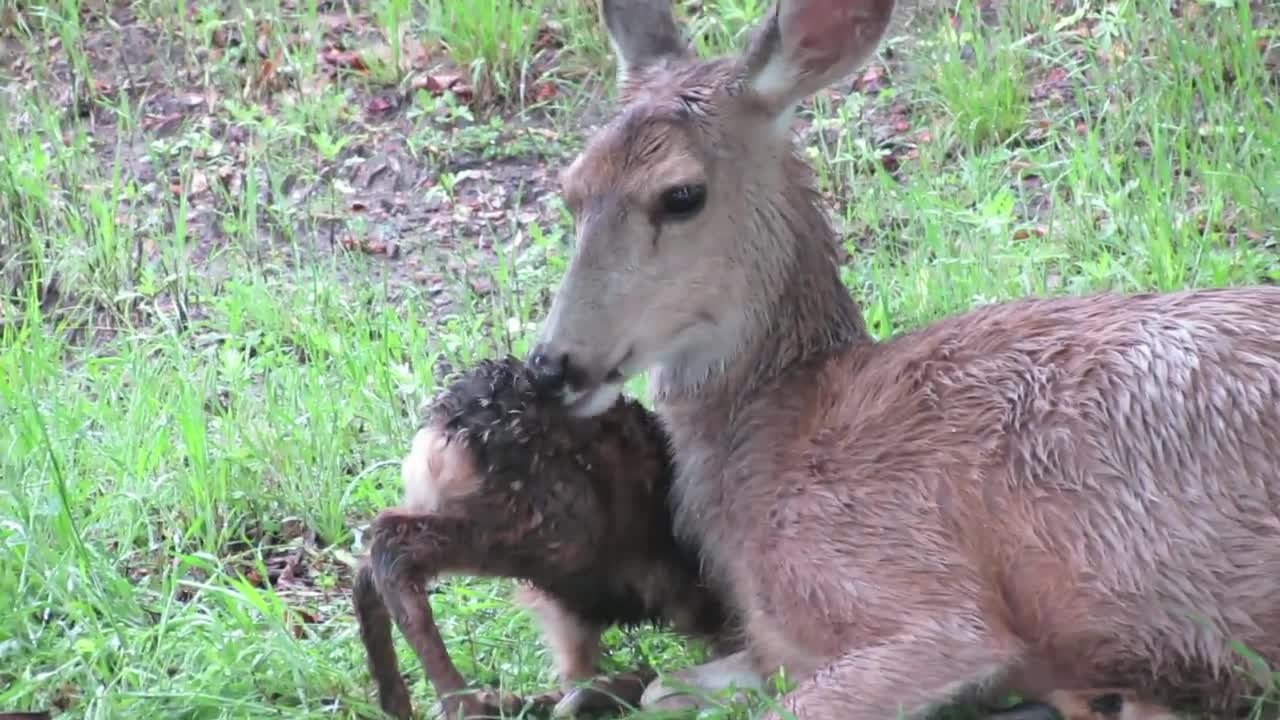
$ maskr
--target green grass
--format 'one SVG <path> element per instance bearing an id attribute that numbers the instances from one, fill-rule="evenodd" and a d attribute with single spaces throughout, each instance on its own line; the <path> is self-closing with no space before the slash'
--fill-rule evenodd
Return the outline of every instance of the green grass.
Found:
<path id="1" fill-rule="evenodd" d="M 553 178 L 612 96 L 612 64 L 594 5 L 576 0 L 361 3 L 368 14 L 346 16 L 343 3 L 274 0 L 0 3 L 0 608 L 0 710 L 62 708 L 70 718 L 360 717 L 376 707 L 346 594 L 361 532 L 375 512 L 397 500 L 398 460 L 443 371 L 501 351 L 524 352 L 566 262 L 568 227 Z M 1243 284 L 1280 281 L 1280 87 L 1274 65 L 1280 9 L 1259 1 L 1182 2 L 1176 17 L 1162 0 L 1134 0 L 1061 9 L 1048 0 L 998 4 L 994 20 L 962 2 L 954 22 L 944 9 L 922 9 L 869 92 L 823 94 L 806 110 L 804 138 L 850 253 L 845 279 L 882 337 L 976 305 L 1023 295 Z M 461 672 L 478 682 L 536 691 L 553 680 L 530 619 L 510 606 L 506 582 L 450 581 L 432 599 Z M 767 4 L 750 0 L 708 0 L 684 9 L 700 48 L 730 48 Z M 694 660 L 677 637 L 609 633 L 618 667 L 643 659 L 669 670 Z M 402 644 L 401 660 L 421 709 L 431 701 L 419 667 Z M 471 89 L 456 96 L 439 88 L 457 77 Z"/>

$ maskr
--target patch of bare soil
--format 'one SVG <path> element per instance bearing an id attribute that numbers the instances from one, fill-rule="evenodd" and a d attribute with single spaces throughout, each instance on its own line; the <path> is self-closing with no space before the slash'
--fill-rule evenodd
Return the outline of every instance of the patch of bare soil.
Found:
<path id="1" fill-rule="evenodd" d="M 117 207 L 117 220 L 131 224 L 138 238 L 137 264 L 160 264 L 178 226 L 177 208 L 182 207 L 190 261 L 201 275 L 227 277 L 224 252 L 233 241 L 263 262 L 307 263 L 327 255 L 361 253 L 376 259 L 374 270 L 388 275 L 392 287 L 416 284 L 430 288 L 441 308 L 450 305 L 449 260 L 465 253 L 470 267 L 481 266 L 530 223 L 553 224 L 556 210 L 545 201 L 567 142 L 537 108 L 557 99 L 557 85 L 536 79 L 553 67 L 559 43 L 545 30 L 536 51 L 526 98 L 477 99 L 468 78 L 445 59 L 442 48 L 424 45 L 407 35 L 397 69 L 371 14 L 346 15 L 340 2 L 321 17 L 315 32 L 306 30 L 301 18 L 278 25 L 192 2 L 187 23 L 147 18 L 126 3 L 85 3 L 80 39 L 70 53 L 55 33 L 0 32 L 0 76 L 9 80 L 9 98 L 36 97 L 56 109 L 66 136 L 82 128 L 89 135 L 101 179 L 116 171 L 138 190 Z M 353 282 L 367 282 L 365 263 L 350 263 Z M 33 106 L 24 121 L 35 127 L 39 110 Z M 490 289 L 478 279 L 470 289 L 482 294 Z"/>

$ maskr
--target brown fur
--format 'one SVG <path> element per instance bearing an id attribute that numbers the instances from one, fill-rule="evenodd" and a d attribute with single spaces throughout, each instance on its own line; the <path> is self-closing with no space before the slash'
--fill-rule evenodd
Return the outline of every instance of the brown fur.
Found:
<path id="1" fill-rule="evenodd" d="M 699 60 L 672 39 L 628 38 L 629 18 L 670 13 L 666 0 L 604 0 L 604 13 L 620 54 L 621 108 L 565 172 L 564 193 L 578 224 L 575 254 L 544 325 L 534 364 L 562 369 L 566 405 L 587 417 L 608 404 L 627 377 L 648 371 L 656 406 L 675 444 L 678 530 L 701 548 L 708 572 L 745 620 L 750 666 L 761 677 L 783 668 L 801 683 L 782 703 L 802 720 L 882 720 L 902 710 L 912 718 L 954 698 L 1010 690 L 1059 705 L 1066 715 L 1102 688 L 1123 687 L 1127 717 L 1158 718 L 1171 707 L 1225 714 L 1256 684 L 1228 643 L 1239 640 L 1274 664 L 1280 655 L 1280 288 L 1267 287 L 1023 300 L 978 308 L 884 342 L 873 341 L 837 272 L 834 237 L 786 129 L 793 104 L 853 70 L 876 48 L 892 11 L 892 0 L 780 0 L 741 57 Z M 663 192 L 677 184 L 705 184 L 705 206 L 678 216 L 664 209 Z M 723 684 L 717 668 L 683 673 L 708 690 Z M 660 706 L 672 696 L 659 682 L 646 693 L 647 705 Z"/>
<path id="2" fill-rule="evenodd" d="M 635 400 L 620 400 L 598 419 L 571 418 L 554 397 L 544 396 L 518 361 L 510 358 L 502 362 L 485 361 L 457 379 L 437 398 L 401 467 L 406 499 L 402 508 L 381 513 L 372 526 L 370 556 L 360 564 L 353 601 L 382 708 L 395 717 L 409 718 L 412 706 L 396 665 L 390 631 L 392 617 L 418 655 L 447 712 L 476 715 L 519 705 L 518 698 L 462 693 L 466 683 L 453 665 L 432 619 L 422 583 L 433 575 L 462 573 L 517 578 L 521 583 L 516 598 L 538 618 L 565 692 L 596 675 L 601 631 L 612 625 L 667 621 L 678 631 L 710 640 L 714 653 L 736 641 L 722 602 L 701 582 L 696 553 L 674 537 L 668 499 L 672 474 L 668 441 L 654 417 Z M 557 710 L 612 709 L 615 697 L 634 705 L 652 672 L 645 670 L 596 681 L 596 692 L 547 693 L 537 703 L 561 702 Z"/>

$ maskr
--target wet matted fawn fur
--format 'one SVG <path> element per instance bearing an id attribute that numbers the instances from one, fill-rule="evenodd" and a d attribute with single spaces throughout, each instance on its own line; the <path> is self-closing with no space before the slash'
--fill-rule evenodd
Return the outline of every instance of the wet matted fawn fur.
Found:
<path id="1" fill-rule="evenodd" d="M 370 528 L 370 550 L 358 569 L 352 597 L 371 676 L 376 680 L 381 708 L 395 718 L 410 719 L 413 707 L 392 646 L 391 626 L 396 624 L 418 656 L 449 720 L 519 712 L 525 702 L 512 694 L 471 688 L 453 665 L 433 617 L 422 583 L 443 574 L 467 574 L 518 579 L 517 600 L 535 615 L 554 658 L 562 689 L 529 698 L 534 709 L 559 715 L 617 710 L 638 703 L 653 672 L 646 668 L 597 678 L 601 632 L 610 626 L 661 622 L 684 634 L 702 638 L 716 657 L 741 648 L 739 626 L 700 575 L 697 549 L 675 537 L 669 498 L 673 474 L 669 441 L 654 415 L 634 399 L 620 398 L 605 412 L 593 418 L 573 417 L 560 401 L 557 388 L 544 388 L 518 359 L 484 360 L 453 377 L 431 403 L 402 465 L 403 499 L 400 507 L 380 513 Z"/>
<path id="2" fill-rule="evenodd" d="M 1007 691 L 1105 716 L 1157 718 L 1169 708 L 1225 716 L 1262 681 L 1230 644 L 1237 640 L 1274 664 L 1280 655 L 1280 288 L 1264 287 L 1026 299 L 981 307 L 884 341 L 875 341 L 838 273 L 834 235 L 788 127 L 796 103 L 853 72 L 872 54 L 890 22 L 893 0 L 777 0 L 740 56 L 699 59 L 680 37 L 667 0 L 603 0 L 604 16 L 619 63 L 620 107 L 563 172 L 563 195 L 576 223 L 576 247 L 530 360 L 585 418 L 611 406 L 624 381 L 646 371 L 654 404 L 675 444 L 676 528 L 700 547 L 708 574 L 744 619 L 747 651 L 676 675 L 709 691 L 748 671 L 760 680 L 782 668 L 798 685 L 779 699 L 800 720 L 880 720 L 918 717 L 946 701 Z M 646 691 L 646 706 L 697 704 L 659 680 Z M 1106 698 L 1130 698 L 1123 707 L 1077 701 L 1104 686 Z"/>

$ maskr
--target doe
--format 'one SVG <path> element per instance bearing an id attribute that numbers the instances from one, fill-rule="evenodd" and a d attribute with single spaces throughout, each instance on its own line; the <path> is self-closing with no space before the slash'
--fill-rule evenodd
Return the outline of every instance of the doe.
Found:
<path id="1" fill-rule="evenodd" d="M 1260 287 L 1022 299 L 973 309 L 887 340 L 874 340 L 839 274 L 835 237 L 789 129 L 798 102 L 855 71 L 876 49 L 892 19 L 894 0 L 776 0 L 741 54 L 703 59 L 692 53 L 677 29 L 668 0 L 603 0 L 604 19 L 618 60 L 619 108 L 563 173 L 562 193 L 576 224 L 576 247 L 530 359 L 575 415 L 591 418 L 612 407 L 624 381 L 647 371 L 653 404 L 675 445 L 675 527 L 702 554 L 708 578 L 742 619 L 746 646 L 720 663 L 675 674 L 706 691 L 748 674 L 762 680 L 780 669 L 799 682 L 780 702 L 800 720 L 915 718 L 952 699 L 1008 691 L 1043 700 L 1117 687 L 1131 717 L 1155 717 L 1169 709 L 1199 709 L 1223 716 L 1268 682 L 1264 673 L 1237 672 L 1236 640 L 1273 663 L 1280 660 L 1280 287 Z M 695 703 L 659 679 L 644 694 L 647 708 Z"/>

